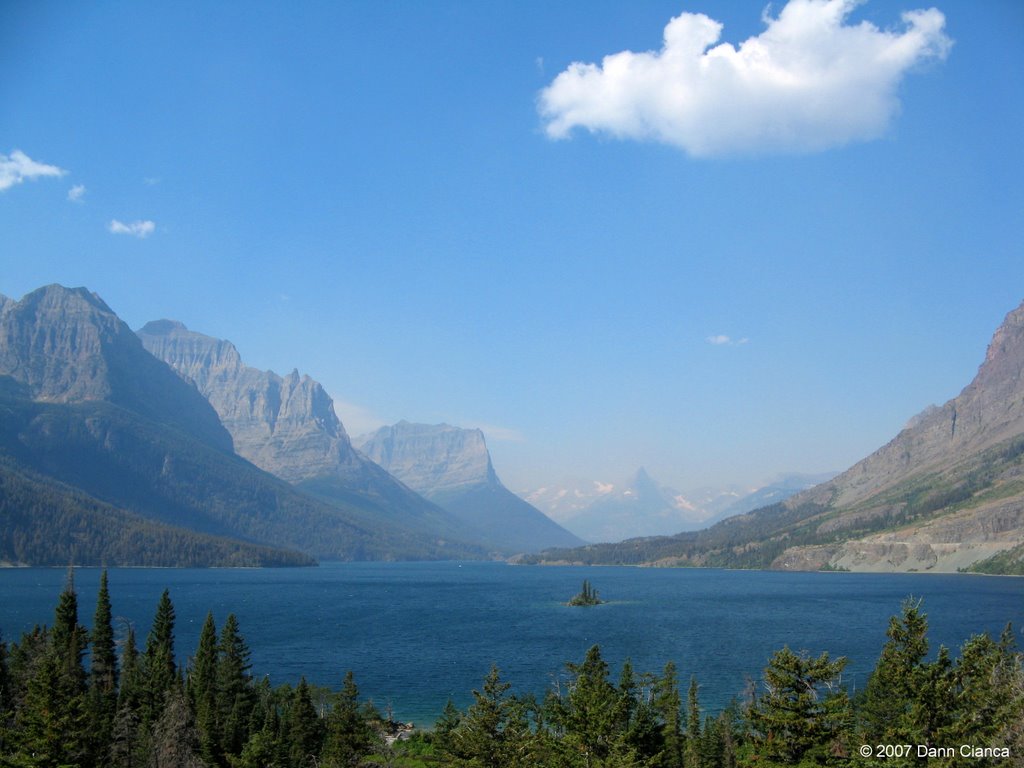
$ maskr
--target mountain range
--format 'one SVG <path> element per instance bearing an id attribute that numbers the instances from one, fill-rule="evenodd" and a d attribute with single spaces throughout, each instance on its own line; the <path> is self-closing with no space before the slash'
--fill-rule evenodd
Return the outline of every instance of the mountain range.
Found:
<path id="1" fill-rule="evenodd" d="M 893 440 L 840 475 L 777 503 L 729 518 L 705 530 L 666 537 L 640 538 L 618 543 L 546 552 L 528 562 L 635 563 L 677 565 L 890 571 L 943 571 L 1024 572 L 1024 303 L 1008 314 L 994 335 L 976 376 L 960 394 L 941 407 L 931 406 L 914 418 Z"/>
<path id="2" fill-rule="evenodd" d="M 623 486 L 595 484 L 585 492 L 549 494 L 569 532 L 500 483 L 481 431 L 403 422 L 351 440 L 321 385 L 296 370 L 284 376 L 246 366 L 234 345 L 168 320 L 153 321 L 134 334 L 96 294 L 51 284 L 16 301 L 0 295 L 0 564 L 301 565 L 320 559 L 391 559 L 486 558 L 521 553 L 521 562 L 629 563 L 798 569 L 1024 572 L 1024 303 L 996 330 L 976 377 L 954 400 L 922 411 L 896 438 L 845 472 L 808 488 L 808 477 L 787 477 L 752 494 L 712 493 L 696 502 L 660 485 L 642 469 Z M 683 527 L 733 515 L 703 530 L 636 537 L 658 525 Z M 618 542 L 583 546 L 575 534 Z"/>
<path id="3" fill-rule="evenodd" d="M 295 371 L 285 376 L 248 367 L 230 342 L 199 334 L 172 320 L 154 321 L 134 334 L 95 293 L 51 284 L 16 301 L 0 295 L 0 563 L 54 564 L 237 565 L 289 565 L 313 563 L 313 559 L 386 559 L 485 558 L 579 542 L 525 502 L 510 504 L 483 447 L 488 481 L 454 513 L 425 498 L 354 448 L 325 391 L 316 381 Z M 508 537 L 488 517 L 530 520 Z"/>
<path id="4" fill-rule="evenodd" d="M 665 535 L 705 528 L 727 517 L 749 511 L 769 503 L 780 501 L 832 477 L 835 473 L 820 475 L 788 474 L 754 490 L 736 487 L 702 488 L 684 494 L 658 482 L 643 467 L 624 483 L 578 481 L 521 492 L 521 496 L 560 524 L 589 542 L 615 542 L 637 537 Z"/>
<path id="5" fill-rule="evenodd" d="M 583 543 L 581 539 L 560 526 L 533 506 L 510 491 L 501 482 L 495 472 L 482 430 L 460 428 L 445 424 L 437 425 L 415 424 L 403 421 L 356 438 L 357 445 L 371 459 L 413 489 L 457 517 L 464 524 L 486 532 L 486 538 L 521 551 L 539 550 L 538 542 L 545 542 L 545 546 L 574 546 Z"/>

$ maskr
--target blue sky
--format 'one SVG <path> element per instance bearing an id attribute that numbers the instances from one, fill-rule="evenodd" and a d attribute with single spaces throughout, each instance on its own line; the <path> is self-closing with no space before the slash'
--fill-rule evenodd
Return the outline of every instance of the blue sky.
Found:
<path id="1" fill-rule="evenodd" d="M 994 328 L 1024 297 L 1024 6 L 1012 0 L 938 0 L 935 7 L 909 0 L 772 4 L 715 0 L 615 2 L 78 3 L 7 0 L 0 10 L 0 292 L 15 298 L 47 282 L 89 286 L 133 327 L 164 316 L 235 343 L 248 364 L 285 373 L 295 367 L 324 383 L 351 434 L 401 419 L 483 427 L 500 475 L 514 489 L 538 487 L 568 476 L 619 481 L 639 467 L 682 490 L 725 483 L 758 484 L 781 472 L 842 470 L 888 440 L 919 410 L 954 396 L 973 377 Z"/>

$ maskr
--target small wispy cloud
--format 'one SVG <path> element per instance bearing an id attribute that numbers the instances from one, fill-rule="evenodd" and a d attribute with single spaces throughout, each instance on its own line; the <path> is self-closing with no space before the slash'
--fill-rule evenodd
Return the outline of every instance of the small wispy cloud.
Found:
<path id="1" fill-rule="evenodd" d="M 749 338 L 745 337 L 738 339 L 734 339 L 728 335 L 722 334 L 717 334 L 706 337 L 706 341 L 710 344 L 717 346 L 737 346 L 746 344 L 749 342 Z"/>
<path id="2" fill-rule="evenodd" d="M 600 64 L 574 62 L 540 93 L 538 107 L 549 138 L 566 139 L 577 128 L 622 139 L 649 140 L 676 146 L 694 156 L 766 152 L 813 152 L 882 136 L 899 110 L 898 86 L 905 75 L 922 62 L 945 59 L 953 43 L 944 33 L 945 16 L 935 8 L 902 13 L 902 30 L 883 30 L 868 22 L 848 24 L 848 16 L 862 0 L 789 0 L 775 18 L 764 12 L 765 31 L 738 44 L 718 43 L 724 25 L 702 14 L 685 12 L 668 21 L 661 50 L 641 52 L 624 51 L 605 56 Z"/>
<path id="3" fill-rule="evenodd" d="M 111 221 L 108 227 L 108 231 L 113 234 L 124 235 L 130 235 L 140 239 L 144 239 L 151 235 L 155 230 L 155 223 L 150 220 L 138 220 L 127 224 L 115 219 Z"/>
<path id="4" fill-rule="evenodd" d="M 82 183 L 71 187 L 67 194 L 67 199 L 72 202 L 82 202 L 87 189 Z"/>
<path id="5" fill-rule="evenodd" d="M 59 177 L 65 175 L 67 171 L 56 166 L 42 163 L 33 160 L 23 152 L 16 149 L 9 155 L 0 154 L 0 192 L 27 181 L 45 177 Z"/>

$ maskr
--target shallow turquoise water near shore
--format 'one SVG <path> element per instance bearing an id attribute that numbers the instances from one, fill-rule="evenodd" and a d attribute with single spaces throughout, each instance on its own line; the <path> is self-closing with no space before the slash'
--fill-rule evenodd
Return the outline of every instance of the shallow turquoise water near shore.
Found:
<path id="1" fill-rule="evenodd" d="M 845 678 L 851 688 L 862 686 L 884 642 L 887 622 L 907 596 L 922 598 L 929 617 L 933 651 L 941 643 L 955 649 L 972 634 L 987 631 L 998 634 L 1008 621 L 1024 628 L 1024 579 L 956 575 L 795 573 L 714 570 L 511 566 L 500 563 L 328 563 L 316 568 L 252 570 L 111 569 L 109 575 L 114 612 L 120 626 L 130 620 L 143 639 L 162 589 L 169 588 L 177 613 L 176 647 L 180 663 L 193 653 L 206 612 L 212 610 L 218 625 L 233 611 L 252 650 L 253 674 L 279 682 L 296 682 L 301 675 L 318 684 L 338 687 L 346 670 L 351 669 L 364 696 L 382 708 L 390 704 L 397 718 L 429 726 L 451 696 L 459 706 L 467 705 L 493 662 L 516 691 L 542 693 L 563 673 L 566 661 L 580 661 L 589 646 L 599 644 L 616 677 L 623 658 L 630 657 L 637 671 L 659 672 L 668 660 L 676 662 L 683 685 L 694 674 L 701 685 L 702 704 L 717 710 L 758 678 L 770 654 L 783 646 L 850 657 Z M 52 623 L 54 606 L 65 579 L 64 569 L 0 569 L 0 629 L 8 643 L 37 623 Z M 75 569 L 81 621 L 90 626 L 100 570 Z M 608 603 L 590 608 L 568 608 L 564 604 L 587 578 Z"/>

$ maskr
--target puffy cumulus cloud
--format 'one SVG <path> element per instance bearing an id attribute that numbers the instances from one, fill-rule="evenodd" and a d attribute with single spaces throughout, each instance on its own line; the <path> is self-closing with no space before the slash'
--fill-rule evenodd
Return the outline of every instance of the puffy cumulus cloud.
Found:
<path id="1" fill-rule="evenodd" d="M 568 138 L 576 127 L 625 139 L 651 140 L 677 146 L 694 156 L 765 152 L 810 152 L 881 136 L 900 108 L 896 90 L 904 75 L 921 62 L 944 59 L 953 43 L 944 33 L 945 17 L 937 8 L 904 12 L 899 30 L 883 30 L 870 23 L 847 24 L 848 16 L 860 0 L 790 0 L 775 19 L 765 13 L 766 30 L 735 47 L 728 43 L 718 44 L 723 25 L 703 14 L 683 13 L 667 23 L 662 50 L 637 53 L 626 51 L 606 56 L 600 64 L 574 62 L 541 92 L 538 107 L 548 135 L 556 139 Z"/>
<path id="2" fill-rule="evenodd" d="M 32 180 L 43 177 L 59 177 L 64 175 L 68 172 L 54 165 L 45 164 L 33 160 L 20 150 L 13 150 L 9 156 L 0 154 L 0 191 L 6 190 L 28 179 Z"/>
<path id="3" fill-rule="evenodd" d="M 155 230 L 155 222 L 148 220 L 141 220 L 133 222 L 127 224 L 115 219 L 111 221 L 108 227 L 108 231 L 113 234 L 121 234 L 134 236 L 140 239 L 143 239 L 151 235 Z"/>
<path id="4" fill-rule="evenodd" d="M 67 194 L 67 200 L 74 202 L 82 202 L 87 189 L 82 183 L 71 187 Z"/>

